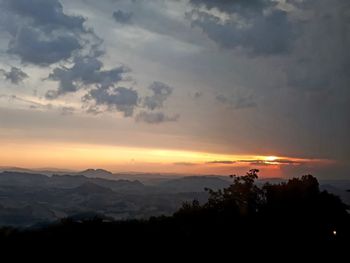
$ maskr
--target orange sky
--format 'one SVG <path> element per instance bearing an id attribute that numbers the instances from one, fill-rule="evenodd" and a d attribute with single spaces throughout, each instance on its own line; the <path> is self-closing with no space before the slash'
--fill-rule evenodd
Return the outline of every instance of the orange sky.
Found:
<path id="1" fill-rule="evenodd" d="M 280 170 L 281 166 L 290 165 L 296 166 L 307 163 L 316 163 L 325 161 L 275 156 L 239 155 L 235 155 L 178 150 L 110 146 L 106 146 L 83 144 L 59 143 L 47 143 L 43 144 L 33 143 L 22 143 L 20 146 L 15 143 L 8 142 L 2 144 L 0 155 L 0 166 L 13 166 L 31 168 L 38 168 L 49 167 L 80 170 L 88 168 L 102 168 L 117 172 L 129 171 L 140 172 L 167 172 L 172 173 L 219 174 L 243 173 L 251 168 L 260 168 L 266 175 L 274 177 L 281 175 Z"/>

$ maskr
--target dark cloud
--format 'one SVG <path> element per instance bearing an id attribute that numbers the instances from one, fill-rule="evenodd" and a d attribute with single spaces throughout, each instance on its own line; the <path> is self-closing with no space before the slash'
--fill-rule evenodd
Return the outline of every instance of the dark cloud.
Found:
<path id="1" fill-rule="evenodd" d="M 249 165 L 254 166 L 267 166 L 276 165 L 276 164 L 263 161 L 258 160 L 256 161 L 249 162 L 248 161 Z"/>
<path id="2" fill-rule="evenodd" d="M 173 165 L 184 166 L 195 166 L 199 164 L 188 162 L 176 162 L 172 164 L 175 164 Z"/>
<path id="3" fill-rule="evenodd" d="M 91 56 L 87 56 L 83 57 L 79 56 L 74 58 L 72 67 L 58 67 L 53 70 L 47 79 L 57 81 L 59 85 L 57 90 L 49 90 L 46 94 L 46 99 L 54 99 L 67 93 L 74 93 L 82 89 L 88 91 L 82 98 L 83 106 L 87 113 L 98 114 L 107 111 L 118 111 L 123 113 L 125 117 L 132 117 L 136 107 L 143 107 L 152 110 L 163 107 L 164 102 L 172 92 L 172 88 L 161 82 L 154 81 L 149 87 L 153 94 L 140 99 L 138 92 L 131 88 L 119 87 L 115 87 L 120 81 L 125 80 L 124 75 L 130 70 L 123 66 L 118 67 L 107 70 L 103 69 L 103 64 L 98 58 Z M 163 122 L 176 121 L 179 116 L 168 116 L 160 112 L 143 112 L 139 113 L 136 117 L 136 120 L 154 124 Z M 142 105 L 139 104 L 139 101 L 143 101 Z"/>
<path id="4" fill-rule="evenodd" d="M 51 99 L 69 92 L 75 92 L 81 88 L 87 88 L 92 85 L 98 88 L 105 89 L 112 87 L 117 83 L 123 79 L 123 74 L 129 72 L 129 69 L 123 66 L 118 67 L 108 70 L 103 70 L 103 64 L 98 58 L 92 57 L 86 56 L 88 57 L 75 57 L 73 66 L 69 68 L 65 67 L 61 67 L 55 68 L 48 78 L 55 81 L 59 81 L 59 87 L 57 90 L 48 92 L 46 97 Z"/>
<path id="5" fill-rule="evenodd" d="M 173 88 L 166 84 L 158 81 L 155 81 L 147 88 L 152 91 L 152 95 L 144 97 L 142 100 L 142 107 L 147 109 L 150 111 L 141 111 L 136 117 L 136 122 L 143 122 L 151 124 L 157 124 L 165 122 L 173 122 L 179 119 L 179 114 L 169 116 L 162 112 L 153 112 L 154 110 L 159 109 L 164 107 L 164 103 L 168 98 L 172 94 Z"/>
<path id="6" fill-rule="evenodd" d="M 134 110 L 138 103 L 138 93 L 131 88 L 118 87 L 114 88 L 104 89 L 98 88 L 90 90 L 89 93 L 82 99 L 86 102 L 90 102 L 93 101 L 95 107 L 91 109 L 98 109 L 102 106 L 105 106 L 107 110 L 112 111 L 116 110 L 117 111 L 123 112 L 125 117 L 129 117 L 133 115 Z"/>
<path id="7" fill-rule="evenodd" d="M 223 160 L 218 160 L 214 161 L 206 162 L 206 164 L 233 164 L 237 163 L 235 161 Z"/>
<path id="8" fill-rule="evenodd" d="M 258 166 L 262 166 L 279 165 L 299 165 L 303 163 L 302 161 L 297 161 L 286 159 L 276 159 L 272 161 L 264 160 L 237 160 L 237 163 L 247 163 L 251 165 Z"/>
<path id="9" fill-rule="evenodd" d="M 18 30 L 16 36 L 9 42 L 9 46 L 8 53 L 17 55 L 21 58 L 22 62 L 27 62 L 40 65 L 45 65 L 54 63 L 71 57 L 73 52 L 78 49 L 82 48 L 80 43 L 76 36 L 67 34 L 53 35 L 47 38 L 42 36 L 40 30 L 25 26 Z"/>
<path id="10" fill-rule="evenodd" d="M 217 101 L 233 109 L 240 109 L 256 107 L 256 104 L 253 98 L 253 96 L 238 96 L 228 97 L 221 94 L 215 97 Z"/>
<path id="11" fill-rule="evenodd" d="M 248 159 L 244 160 L 246 159 L 240 159 L 242 160 L 237 160 L 238 163 L 251 163 L 251 162 L 255 163 L 262 162 L 266 162 L 263 160 L 254 160 Z"/>
<path id="12" fill-rule="evenodd" d="M 216 42 L 221 46 L 228 49 L 239 48 L 243 48 L 251 54 L 258 55 L 266 55 L 283 54 L 289 51 L 295 37 L 295 29 L 288 19 L 288 15 L 286 11 L 276 8 L 276 1 L 245 1 L 241 0 L 237 1 L 206 1 L 197 0 L 191 1 L 195 8 L 186 15 L 191 21 L 192 25 L 201 28 L 208 37 Z M 214 8 L 221 10 L 227 17 L 224 19 L 214 13 L 204 11 L 197 7 L 206 7 L 209 11 Z"/>
<path id="13" fill-rule="evenodd" d="M 136 117 L 136 121 L 139 122 L 144 122 L 150 124 L 158 124 L 166 122 L 173 122 L 178 120 L 179 119 L 179 115 L 177 115 L 169 116 L 161 112 L 151 112 L 141 111 Z"/>
<path id="14" fill-rule="evenodd" d="M 113 17 L 116 22 L 123 24 L 127 24 L 131 23 L 132 17 L 133 14 L 131 12 L 127 12 L 120 10 L 118 10 L 113 12 Z"/>
<path id="15" fill-rule="evenodd" d="M 174 1 L 176 5 L 180 4 L 180 1 L 159 0 L 143 1 L 135 1 L 125 0 L 119 2 L 113 6 L 106 4 L 105 11 L 113 10 L 117 7 L 115 18 L 116 22 L 122 25 L 131 25 L 139 30 L 146 31 L 152 35 L 156 35 L 157 39 L 153 46 L 154 49 L 159 53 L 162 48 L 166 48 L 168 56 L 170 51 L 176 44 L 176 42 L 181 41 L 193 43 L 197 41 L 192 34 L 191 30 L 183 20 L 183 16 L 177 8 L 169 12 L 169 9 Z M 158 38 L 166 38 L 172 42 L 165 47 L 159 42 Z M 178 14 L 182 17 L 179 19 Z"/>
<path id="16" fill-rule="evenodd" d="M 82 30 L 84 21 L 86 20 L 82 17 L 78 16 L 67 15 L 63 13 L 63 8 L 61 3 L 57 0 L 2 0 L 1 2 L 3 7 L 19 16 L 29 18 L 34 25 L 42 27 L 45 27 L 49 30 L 61 28 L 69 29 L 70 30 L 75 29 Z"/>
<path id="17" fill-rule="evenodd" d="M 163 104 L 172 93 L 172 88 L 166 84 L 165 84 L 161 82 L 155 81 L 149 87 L 153 94 L 150 96 L 146 96 L 143 100 L 143 104 L 147 109 L 152 110 L 158 109 L 163 107 Z"/>
<path id="18" fill-rule="evenodd" d="M 125 117 L 133 116 L 134 108 L 138 106 L 139 97 L 137 91 L 131 88 L 119 87 L 115 87 L 115 85 L 124 79 L 124 74 L 130 71 L 129 69 L 123 66 L 118 67 L 107 70 L 103 69 L 103 63 L 96 57 L 87 56 L 85 57 L 75 57 L 73 66 L 69 68 L 65 67 L 61 67 L 55 68 L 48 78 L 48 79 L 60 82 L 57 90 L 49 90 L 46 95 L 46 98 L 50 99 L 54 99 L 67 93 L 74 93 L 81 89 L 87 90 L 87 93 L 81 98 L 88 113 L 97 114 L 103 112 L 104 110 L 111 111 L 118 111 L 123 113 Z"/>
<path id="19" fill-rule="evenodd" d="M 14 84 L 17 84 L 24 80 L 26 78 L 28 78 L 28 75 L 20 69 L 16 67 L 10 67 L 12 68 L 8 71 L 4 70 L 5 69 L 0 69 L 0 75 L 2 74 L 6 80 L 7 80 Z"/>
<path id="20" fill-rule="evenodd" d="M 94 33 L 90 30 L 84 27 L 85 18 L 80 16 L 68 15 L 63 12 L 62 4 L 57 0 L 34 0 L 30 1 L 22 0 L 0 0 L 0 15 L 6 16 L 6 20 L 12 22 L 3 26 L 3 29 L 7 30 L 11 37 L 8 47 L 8 53 L 13 54 L 19 57 L 23 63 L 30 63 L 43 66 L 58 62 L 69 58 L 76 52 L 82 49 L 93 42 L 98 41 Z"/>
<path id="21" fill-rule="evenodd" d="M 302 161 L 297 161 L 286 159 L 275 159 L 273 162 L 281 164 L 300 164 L 301 162 Z"/>

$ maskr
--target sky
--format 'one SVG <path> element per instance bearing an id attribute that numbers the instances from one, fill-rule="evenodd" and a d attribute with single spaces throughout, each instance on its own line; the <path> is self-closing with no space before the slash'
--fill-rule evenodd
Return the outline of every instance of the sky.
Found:
<path id="1" fill-rule="evenodd" d="M 198 174 L 223 174 L 242 173 L 252 168 L 260 169 L 263 176 L 297 176 L 310 173 L 321 178 L 349 178 L 350 135 L 350 2 L 345 0 L 102 0 L 0 0 L 0 166 L 17 166 L 31 168 L 49 167 L 71 169 L 102 168 L 117 172 L 159 172 Z"/>

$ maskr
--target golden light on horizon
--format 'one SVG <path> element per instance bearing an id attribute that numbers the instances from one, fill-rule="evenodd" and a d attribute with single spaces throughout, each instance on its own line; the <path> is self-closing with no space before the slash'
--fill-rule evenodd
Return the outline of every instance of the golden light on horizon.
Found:
<path id="1" fill-rule="evenodd" d="M 264 159 L 267 161 L 268 161 L 272 162 L 277 160 L 278 159 L 280 158 L 276 156 L 268 156 Z"/>
<path id="2" fill-rule="evenodd" d="M 234 167 L 238 168 L 247 167 L 245 169 L 261 164 L 268 164 L 271 170 L 281 165 L 277 160 L 296 160 L 304 162 L 308 162 L 310 160 L 274 156 L 229 154 L 201 152 L 187 150 L 147 148 L 82 144 L 60 143 L 46 143 L 38 144 L 24 143 L 20 145 L 9 143 L 3 143 L 0 155 L 0 166 L 16 166 L 30 168 L 39 168 L 46 167 L 75 169 L 98 168 L 110 169 L 113 171 L 129 171 L 133 170 L 137 171 L 178 172 L 183 172 L 190 171 L 200 173 L 222 171 L 228 171 Z"/>

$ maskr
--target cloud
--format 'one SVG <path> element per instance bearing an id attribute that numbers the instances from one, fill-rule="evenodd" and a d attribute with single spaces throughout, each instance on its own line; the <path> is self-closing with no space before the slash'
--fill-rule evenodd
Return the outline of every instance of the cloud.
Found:
<path id="1" fill-rule="evenodd" d="M 57 36 L 53 35 L 47 38 L 41 36 L 41 32 L 37 29 L 29 27 L 23 27 L 17 31 L 16 38 L 14 38 L 9 42 L 9 46 L 8 53 L 17 55 L 21 58 L 22 62 L 27 62 L 39 65 L 46 65 L 70 58 L 73 52 L 78 49 L 82 48 L 77 37 L 73 35 L 63 34 Z"/>
<path id="2" fill-rule="evenodd" d="M 131 23 L 131 21 L 133 13 L 129 12 L 127 12 L 120 10 L 118 10 L 113 12 L 113 17 L 115 21 L 121 24 L 127 24 Z"/>
<path id="3" fill-rule="evenodd" d="M 232 97 L 228 97 L 221 94 L 220 94 L 215 97 L 217 101 L 233 109 L 237 109 L 236 110 L 240 109 L 256 107 L 256 104 L 254 100 L 253 101 L 253 96 L 243 96 L 237 95 Z"/>
<path id="4" fill-rule="evenodd" d="M 59 28 L 74 29 L 82 30 L 85 19 L 83 17 L 77 16 L 67 15 L 63 13 L 63 9 L 62 5 L 59 1 L 55 0 L 2 0 L 1 2 L 3 7 L 8 8 L 6 9 L 15 13 L 15 14 L 30 19 L 33 24 L 37 26 L 41 26 L 51 30 Z"/>
<path id="5" fill-rule="evenodd" d="M 257 160 L 259 159 L 253 160 L 248 160 L 250 159 L 244 160 L 237 160 L 237 163 L 247 163 L 251 165 L 257 166 L 261 166 L 280 165 L 299 165 L 303 163 L 302 161 L 298 161 L 287 159 L 276 159 L 272 161 L 266 160 Z"/>
<path id="6" fill-rule="evenodd" d="M 172 93 L 172 88 L 166 84 L 163 83 L 158 81 L 154 81 L 149 87 L 149 89 L 154 93 L 150 96 L 146 96 L 143 100 L 143 104 L 147 109 L 152 110 L 158 109 L 163 107 L 163 104 Z"/>
<path id="7" fill-rule="evenodd" d="M 52 70 L 47 79 L 58 82 L 58 88 L 47 90 L 46 99 L 53 100 L 68 93 L 75 93 L 84 89 L 85 93 L 82 97 L 83 106 L 89 114 L 97 114 L 106 111 L 120 111 L 127 117 L 132 116 L 139 99 L 137 91 L 131 88 L 115 87 L 118 83 L 124 79 L 124 74 L 130 71 L 126 66 L 120 66 L 109 69 L 104 69 L 104 64 L 100 58 L 103 53 L 100 49 L 102 41 L 92 30 L 84 26 L 86 19 L 80 16 L 70 15 L 65 14 L 61 3 L 57 0 L 36 0 L 30 1 L 16 0 L 12 1 L 6 0 L 0 0 L 2 5 L 10 15 L 19 20 L 16 25 L 8 30 L 12 35 L 7 52 L 19 56 L 22 62 L 35 64 L 40 66 L 63 62 Z M 62 114 L 68 114 L 73 110 L 69 108 L 62 108 Z"/>
<path id="8" fill-rule="evenodd" d="M 129 34 L 136 29 L 138 33 L 135 35 L 135 39 L 147 45 L 152 45 L 152 47 L 142 45 L 144 50 L 152 48 L 159 53 L 163 47 L 166 49 L 169 56 L 171 49 L 176 49 L 179 43 L 188 47 L 193 48 L 192 44 L 196 44 L 197 41 L 193 34 L 192 28 L 188 27 L 188 22 L 184 20 L 184 10 L 181 9 L 186 7 L 185 1 L 154 0 L 148 1 L 135 1 L 123 0 L 112 6 L 108 4 L 108 1 L 103 1 L 104 8 L 105 12 L 109 12 L 117 6 L 117 10 L 112 17 L 117 23 L 124 25 L 132 25 L 132 27 L 120 27 L 116 30 L 120 32 L 126 30 Z M 155 41 L 151 43 L 148 42 L 154 38 Z M 146 34 L 147 39 L 142 38 Z M 152 39 L 148 39 L 150 35 Z"/>
<path id="9" fill-rule="evenodd" d="M 300 161 L 296 161 L 287 159 L 275 159 L 273 162 L 281 164 L 298 164 L 302 163 Z"/>
<path id="10" fill-rule="evenodd" d="M 118 87 L 119 82 L 125 80 L 124 74 L 130 71 L 127 67 L 121 66 L 105 69 L 101 56 L 103 53 L 101 49 L 102 40 L 89 28 L 85 24 L 87 18 L 77 15 L 65 13 L 60 0 L 34 0 L 30 1 L 20 0 L 0 0 L 0 16 L 1 24 L 0 29 L 6 31 L 10 37 L 8 45 L 7 53 L 18 57 L 23 64 L 33 64 L 39 66 L 53 65 L 53 69 L 46 79 L 59 83 L 57 89 L 51 89 L 46 92 L 45 98 L 53 100 L 68 93 L 83 93 L 82 97 L 83 107 L 88 113 L 97 114 L 106 111 L 120 111 L 127 117 L 132 116 L 136 107 L 152 110 L 163 108 L 165 102 L 172 92 L 172 88 L 164 83 L 155 81 L 148 87 L 153 94 L 140 98 L 137 91 L 132 88 Z M 177 120 L 178 115 L 168 116 L 161 112 L 151 113 L 141 112 L 138 119 L 148 123 L 157 123 Z M 113 13 L 114 19 L 120 23 L 130 23 L 134 13 L 118 10 Z M 26 77 L 18 71 L 10 73 L 3 71 L 5 77 L 17 82 Z M 64 109 L 64 113 L 68 113 L 70 109 Z"/>
<path id="11" fill-rule="evenodd" d="M 190 3 L 194 5 L 195 6 L 204 6 L 210 9 L 216 8 L 222 11 L 234 12 L 255 13 L 260 13 L 266 8 L 271 7 L 276 5 L 276 1 L 266 0 L 218 0 L 214 1 L 210 0 L 190 0 Z"/>
<path id="12" fill-rule="evenodd" d="M 75 108 L 73 107 L 67 106 L 65 106 L 61 108 L 60 111 L 62 115 L 71 115 L 75 112 Z"/>
<path id="13" fill-rule="evenodd" d="M 143 122 L 151 124 L 157 124 L 167 122 L 173 122 L 178 120 L 180 116 L 179 114 L 169 116 L 162 112 L 153 112 L 154 110 L 159 109 L 164 107 L 164 103 L 173 92 L 173 88 L 166 84 L 158 81 L 155 81 L 147 88 L 152 91 L 152 95 L 143 97 L 141 106 L 149 111 L 142 110 L 136 117 L 136 122 Z"/>
<path id="14" fill-rule="evenodd" d="M 40 103 L 32 100 L 30 99 L 24 98 L 20 96 L 14 95 L 6 95 L 2 94 L 1 93 L 0 98 L 4 98 L 9 100 L 7 101 L 17 101 L 21 103 L 28 104 L 32 108 L 46 108 L 49 107 L 45 104 Z"/>
<path id="15" fill-rule="evenodd" d="M 233 164 L 237 163 L 235 161 L 223 160 L 216 160 L 214 161 L 206 162 L 206 164 Z"/>
<path id="16" fill-rule="evenodd" d="M 194 166 L 199 165 L 197 163 L 185 162 L 177 162 L 173 163 L 174 165 L 183 166 Z"/>
<path id="17" fill-rule="evenodd" d="M 178 120 L 180 116 L 178 115 L 168 116 L 165 114 L 161 112 L 151 112 L 141 111 L 136 117 L 136 121 L 139 122 L 144 122 L 150 124 L 158 124 L 166 122 L 174 122 Z"/>
<path id="18" fill-rule="evenodd" d="M 50 80 L 56 81 L 60 84 L 56 90 L 49 90 L 46 94 L 46 99 L 55 99 L 60 96 L 70 93 L 74 93 L 80 90 L 85 90 L 87 91 L 82 98 L 83 106 L 87 113 L 98 114 L 107 111 L 118 111 L 123 113 L 125 117 L 129 117 L 133 116 L 135 108 L 145 108 L 151 110 L 162 108 L 165 101 L 172 93 L 172 88 L 164 83 L 156 81 L 151 84 L 148 88 L 152 91 L 153 95 L 140 98 L 138 92 L 131 88 L 119 87 L 115 87 L 119 82 L 125 80 L 124 75 L 130 71 L 129 69 L 124 66 L 117 67 L 107 70 L 103 68 L 103 64 L 99 58 L 92 56 L 78 56 L 74 58 L 72 67 L 67 67 L 63 66 L 54 68 L 47 78 Z M 179 115 L 172 116 L 168 116 L 163 113 L 159 112 L 152 113 L 143 111 L 136 118 L 136 120 L 154 124 L 163 122 L 176 121 Z M 143 100 L 142 104 L 138 103 Z"/>
<path id="19" fill-rule="evenodd" d="M 57 90 L 49 90 L 46 94 L 46 99 L 54 99 L 67 93 L 74 93 L 81 89 L 88 90 L 82 99 L 86 112 L 94 114 L 102 113 L 104 110 L 111 111 L 115 110 L 123 113 L 125 117 L 131 117 L 136 107 L 143 107 L 152 110 L 163 107 L 165 100 L 169 97 L 173 89 L 164 83 L 156 81 L 151 84 L 148 88 L 152 91 L 153 95 L 140 98 L 137 91 L 131 88 L 119 87 L 114 86 L 124 79 L 124 74 L 130 71 L 125 65 L 107 70 L 103 69 L 103 64 L 97 57 L 84 56 L 86 57 L 75 57 L 72 67 L 58 67 L 54 69 L 47 79 L 59 82 L 59 86 Z M 151 124 L 178 120 L 178 116 L 168 116 L 160 112 L 153 113 L 145 112 L 141 112 L 136 118 L 137 121 L 142 121 Z M 139 99 L 144 103 L 139 106 Z"/>
<path id="20" fill-rule="evenodd" d="M 8 44 L 8 53 L 18 56 L 23 63 L 30 63 L 42 66 L 49 65 L 69 58 L 76 52 L 82 49 L 92 43 L 98 41 L 92 30 L 85 28 L 84 23 L 86 19 L 80 16 L 70 15 L 65 14 L 61 3 L 57 0 L 34 0 L 30 1 L 22 0 L 0 0 L 0 6 L 1 10 L 0 15 L 4 16 L 7 23 L 1 27 L 10 34 L 11 38 Z"/>
<path id="21" fill-rule="evenodd" d="M 59 67 L 55 68 L 49 76 L 48 79 L 60 82 L 57 91 L 49 91 L 46 97 L 51 99 L 69 92 L 75 92 L 81 88 L 88 88 L 92 85 L 96 87 L 96 88 L 107 89 L 113 86 L 120 81 L 123 80 L 123 74 L 129 72 L 129 69 L 123 66 L 118 67 L 107 70 L 103 70 L 103 64 L 98 58 L 94 57 L 86 56 L 88 57 L 75 57 L 73 66 L 69 68 L 65 67 Z"/>
<path id="22" fill-rule="evenodd" d="M 94 103 L 93 108 L 88 109 L 99 109 L 99 106 L 105 106 L 107 110 L 112 111 L 116 110 L 122 112 L 125 117 L 129 117 L 133 115 L 134 110 L 137 105 L 138 101 L 138 93 L 131 88 L 118 87 L 114 88 L 104 89 L 98 88 L 90 90 L 88 94 L 83 97 L 84 102 L 88 102 L 93 101 Z"/>
<path id="23" fill-rule="evenodd" d="M 0 74 L 2 74 L 5 78 L 5 80 L 7 80 L 14 84 L 18 84 L 24 80 L 26 78 L 28 78 L 28 75 L 20 69 L 16 67 L 10 67 L 12 68 L 8 71 L 4 70 L 5 69 L 0 69 Z"/>
<path id="24" fill-rule="evenodd" d="M 277 165 L 274 163 L 270 163 L 265 161 L 258 160 L 249 162 L 248 161 L 249 165 L 254 166 L 266 166 Z"/>
<path id="25" fill-rule="evenodd" d="M 295 29 L 289 21 L 287 12 L 277 8 L 277 1 L 264 0 L 246 1 L 241 0 L 235 1 L 223 1 L 193 0 L 191 2 L 194 7 L 192 11 L 187 13 L 187 18 L 191 21 L 192 25 L 201 29 L 211 39 L 224 48 L 231 49 L 240 48 L 245 50 L 252 55 L 267 55 L 284 54 L 289 51 L 295 37 Z"/>

